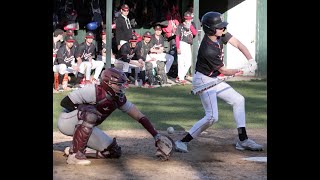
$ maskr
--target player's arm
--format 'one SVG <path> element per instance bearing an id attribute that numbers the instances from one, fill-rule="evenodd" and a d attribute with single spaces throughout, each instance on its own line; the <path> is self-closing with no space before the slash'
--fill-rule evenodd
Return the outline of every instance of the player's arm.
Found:
<path id="1" fill-rule="evenodd" d="M 64 52 L 65 48 L 64 50 L 65 47 L 61 46 L 57 52 L 56 59 L 54 62 L 54 65 L 63 64 L 65 64 L 64 59 L 65 58 L 64 54 L 65 50 Z"/>
<path id="2" fill-rule="evenodd" d="M 246 58 L 248 60 L 248 64 L 246 66 L 244 70 L 244 74 L 251 73 L 253 73 L 257 68 L 257 63 L 252 57 L 247 47 L 236 38 L 233 35 L 229 40 L 228 42 L 233 46 L 239 49 Z"/>
<path id="3" fill-rule="evenodd" d="M 124 105 L 119 108 L 124 112 L 125 112 L 131 117 L 135 120 L 139 122 L 154 138 L 158 133 L 153 126 L 148 118 L 139 110 L 137 108 L 134 104 L 129 101 L 127 101 Z"/>
<path id="4" fill-rule="evenodd" d="M 227 75 L 225 76 L 239 75 L 243 73 L 242 70 L 238 69 L 228 69 L 224 66 L 222 66 L 218 71 L 222 74 Z"/>
<path id="5" fill-rule="evenodd" d="M 81 57 L 84 52 L 85 48 L 82 43 L 77 49 L 75 53 L 75 59 L 76 57 L 78 67 L 80 67 L 80 65 L 82 62 L 82 61 Z"/>
<path id="6" fill-rule="evenodd" d="M 232 36 L 229 40 L 228 43 L 229 43 L 236 48 L 239 49 L 246 58 L 248 60 L 253 59 L 252 56 L 249 51 L 247 47 L 236 38 L 237 37 Z"/>

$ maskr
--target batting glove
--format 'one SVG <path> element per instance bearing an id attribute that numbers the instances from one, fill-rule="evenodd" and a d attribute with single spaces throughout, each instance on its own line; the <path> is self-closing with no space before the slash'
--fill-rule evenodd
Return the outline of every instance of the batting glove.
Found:
<path id="1" fill-rule="evenodd" d="M 243 73 L 242 74 L 243 76 L 247 76 L 251 74 L 252 74 L 250 66 L 246 66 L 240 69 Z"/>
<path id="2" fill-rule="evenodd" d="M 253 73 L 254 73 L 257 68 L 257 63 L 254 59 L 250 59 L 249 61 L 248 59 L 249 65 L 248 67 L 250 68 L 250 72 Z"/>

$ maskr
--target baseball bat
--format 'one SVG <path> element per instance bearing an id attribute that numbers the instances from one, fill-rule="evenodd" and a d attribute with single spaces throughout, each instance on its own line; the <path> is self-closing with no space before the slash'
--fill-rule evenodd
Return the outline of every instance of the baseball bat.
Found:
<path id="1" fill-rule="evenodd" d="M 194 88 L 191 90 L 191 94 L 196 95 L 197 95 L 204 91 L 217 85 L 217 84 L 221 84 L 220 83 L 225 81 L 226 80 L 231 78 L 235 76 L 236 75 L 231 75 L 233 76 L 228 76 L 222 79 L 218 79 L 217 81 L 213 81 L 202 85 L 196 88 Z"/>

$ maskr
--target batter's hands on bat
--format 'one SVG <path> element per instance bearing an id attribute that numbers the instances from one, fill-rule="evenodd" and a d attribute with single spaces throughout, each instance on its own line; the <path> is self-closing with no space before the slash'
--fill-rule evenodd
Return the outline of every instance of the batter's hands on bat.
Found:
<path id="1" fill-rule="evenodd" d="M 240 69 L 239 68 L 238 72 L 235 73 L 234 76 L 238 76 L 243 75 L 244 72 Z"/>

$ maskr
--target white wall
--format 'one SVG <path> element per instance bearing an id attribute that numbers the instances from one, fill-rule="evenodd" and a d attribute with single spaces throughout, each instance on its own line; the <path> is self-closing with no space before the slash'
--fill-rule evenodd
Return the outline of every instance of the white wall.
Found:
<path id="1" fill-rule="evenodd" d="M 243 43 L 249 50 L 253 58 L 255 58 L 255 46 L 256 36 L 255 38 L 256 30 L 256 10 L 257 0 L 245 0 L 236 6 L 227 11 L 227 17 L 226 21 L 229 23 L 227 27 L 227 31 L 229 32 Z M 227 49 L 225 62 L 228 68 L 239 68 L 245 65 L 247 61 L 245 57 L 239 50 L 228 43 L 226 47 Z"/>

